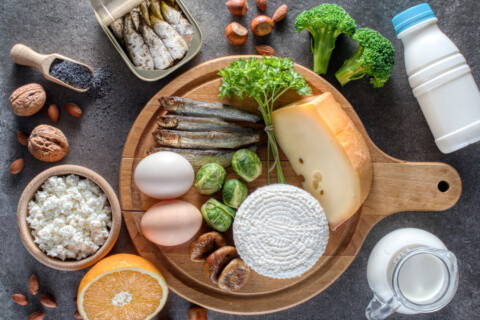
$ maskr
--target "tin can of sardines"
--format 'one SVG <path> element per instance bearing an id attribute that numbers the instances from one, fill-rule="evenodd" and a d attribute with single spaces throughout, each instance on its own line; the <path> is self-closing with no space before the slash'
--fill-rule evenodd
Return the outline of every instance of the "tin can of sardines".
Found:
<path id="1" fill-rule="evenodd" d="M 139 78 L 145 81 L 155 81 L 165 77 L 192 59 L 200 50 L 203 40 L 201 31 L 193 18 L 180 0 L 91 0 L 97 20 L 118 52 L 132 72 Z"/>

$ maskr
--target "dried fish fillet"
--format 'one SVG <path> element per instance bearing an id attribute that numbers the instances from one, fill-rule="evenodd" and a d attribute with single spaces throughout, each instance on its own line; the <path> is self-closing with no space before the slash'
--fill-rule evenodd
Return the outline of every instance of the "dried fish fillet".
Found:
<path id="1" fill-rule="evenodd" d="M 163 129 L 155 132 L 154 135 L 157 141 L 161 146 L 165 146 L 179 148 L 204 149 L 236 149 L 245 146 L 257 143 L 260 141 L 260 134 L 256 133 L 248 134 L 217 132 L 192 132 L 172 130 L 167 130 Z"/>
<path id="2" fill-rule="evenodd" d="M 124 25 L 124 37 L 126 49 L 129 56 L 131 60 L 135 66 L 141 69 L 148 70 L 154 70 L 154 62 L 151 54 L 148 48 L 140 34 L 136 31 L 134 27 L 131 13 L 129 13 L 125 16 Z"/>
<path id="3" fill-rule="evenodd" d="M 175 114 L 200 117 L 213 117 L 233 121 L 243 121 L 256 123 L 261 121 L 261 117 L 251 113 L 240 110 L 231 106 L 228 106 L 221 103 L 216 103 L 200 101 L 181 97 L 167 96 L 160 98 L 160 102 L 164 109 Z"/>
<path id="4" fill-rule="evenodd" d="M 143 17 L 140 22 L 139 30 L 143 37 L 145 42 L 148 47 L 153 59 L 155 69 L 159 70 L 163 70 L 173 65 L 174 61 L 164 44 L 151 27 L 147 25 Z"/>
<path id="5" fill-rule="evenodd" d="M 193 27 L 187 19 L 183 15 L 181 11 L 169 5 L 165 1 L 161 1 L 161 8 L 162 14 L 165 20 L 172 25 L 172 26 L 179 34 L 185 38 L 188 43 L 190 42 L 193 37 L 194 31 Z"/>
<path id="6" fill-rule="evenodd" d="M 211 131 L 226 132 L 249 133 L 253 132 L 253 128 L 244 127 L 240 125 L 232 123 L 216 118 L 211 118 L 195 117 L 176 115 L 166 115 L 157 117 L 157 122 L 160 128 L 167 129 L 173 129 L 183 131 Z"/>
<path id="7" fill-rule="evenodd" d="M 188 45 L 186 42 L 170 24 L 151 13 L 150 19 L 153 29 L 163 42 L 170 54 L 175 60 L 182 59 L 188 51 Z"/>

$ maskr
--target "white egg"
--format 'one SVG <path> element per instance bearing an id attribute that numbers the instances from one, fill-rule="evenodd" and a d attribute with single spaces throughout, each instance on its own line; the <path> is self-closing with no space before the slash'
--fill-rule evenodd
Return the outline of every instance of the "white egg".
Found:
<path id="1" fill-rule="evenodd" d="M 179 197 L 187 192 L 194 182 L 194 170 L 190 163 L 182 156 L 173 152 L 161 151 L 145 157 L 136 167 L 134 175 L 134 180 L 137 187 L 145 194 L 153 198 L 160 199 L 171 199 Z"/>

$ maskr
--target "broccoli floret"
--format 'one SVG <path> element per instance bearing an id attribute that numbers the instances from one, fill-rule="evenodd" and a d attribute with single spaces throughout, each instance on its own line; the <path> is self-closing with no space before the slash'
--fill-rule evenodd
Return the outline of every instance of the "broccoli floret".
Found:
<path id="1" fill-rule="evenodd" d="M 367 28 L 357 29 L 352 38 L 352 39 L 358 42 L 358 48 L 355 54 L 343 64 L 341 68 L 334 74 L 342 86 L 350 81 L 359 79 L 365 76 L 371 76 L 370 82 L 374 88 L 382 88 L 391 75 L 393 69 L 394 63 L 395 50 L 390 41 L 385 38 L 377 31 Z"/>
<path id="2" fill-rule="evenodd" d="M 306 28 L 311 34 L 311 48 L 314 59 L 314 65 L 313 70 L 317 73 L 322 74 L 326 74 L 329 62 L 332 52 L 335 47 L 335 42 L 338 36 L 343 33 L 350 36 L 356 31 L 356 25 L 354 20 L 341 6 L 334 4 L 323 4 L 302 13 L 296 17 L 295 27 L 298 33 Z"/>

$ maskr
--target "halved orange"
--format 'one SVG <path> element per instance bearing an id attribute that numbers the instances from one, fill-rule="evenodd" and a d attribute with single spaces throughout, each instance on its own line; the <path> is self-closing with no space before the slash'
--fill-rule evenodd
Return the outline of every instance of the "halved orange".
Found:
<path id="1" fill-rule="evenodd" d="M 84 320 L 143 320 L 151 319 L 164 307 L 168 293 L 168 287 L 159 270 L 147 260 L 139 256 L 128 254 L 116 254 L 103 259 L 90 269 L 81 281 L 78 291 L 77 304 L 79 311 Z"/>

